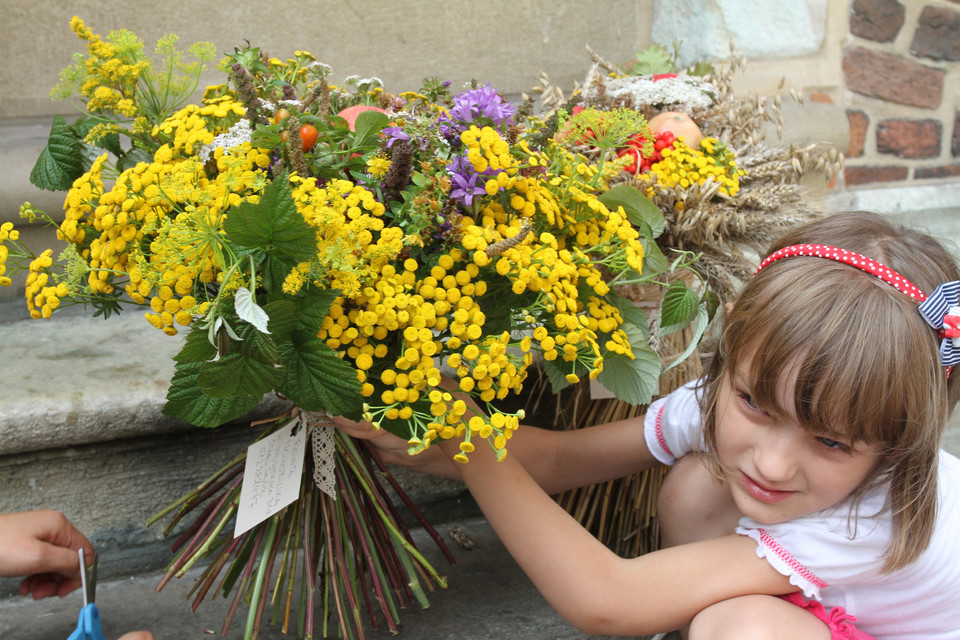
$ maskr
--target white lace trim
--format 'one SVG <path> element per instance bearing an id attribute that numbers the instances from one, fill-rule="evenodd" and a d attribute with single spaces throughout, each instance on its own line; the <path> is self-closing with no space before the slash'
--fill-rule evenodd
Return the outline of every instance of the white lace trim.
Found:
<path id="1" fill-rule="evenodd" d="M 810 572 L 780 546 L 762 529 L 750 529 L 738 526 L 736 533 L 750 537 L 757 543 L 756 553 L 758 558 L 763 558 L 779 573 L 789 578 L 790 584 L 801 589 L 806 598 L 820 600 L 820 588 L 828 586 L 825 582 Z"/>
<path id="2" fill-rule="evenodd" d="M 318 488 L 333 499 L 337 498 L 335 470 L 335 446 L 334 437 L 336 428 L 329 416 L 325 414 L 302 411 L 301 415 L 308 432 L 314 463 L 313 480 Z"/>

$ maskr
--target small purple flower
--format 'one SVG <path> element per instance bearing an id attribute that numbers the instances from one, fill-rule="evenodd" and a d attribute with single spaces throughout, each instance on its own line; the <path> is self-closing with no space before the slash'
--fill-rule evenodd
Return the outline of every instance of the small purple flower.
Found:
<path id="1" fill-rule="evenodd" d="M 450 193 L 450 197 L 467 207 L 472 207 L 474 197 L 486 194 L 485 186 L 486 180 L 491 176 L 476 172 L 466 156 L 455 156 L 446 168 L 451 178 L 453 187 Z"/>
<path id="2" fill-rule="evenodd" d="M 438 118 L 438 122 L 441 134 L 454 149 L 459 148 L 462 143 L 460 137 L 466 127 L 460 123 L 452 119 L 447 114 L 443 114 Z"/>
<path id="3" fill-rule="evenodd" d="M 410 136 L 400 127 L 393 126 L 389 127 L 385 127 L 382 132 L 388 139 L 387 145 L 388 150 L 396 141 L 410 141 Z"/>
<path id="4" fill-rule="evenodd" d="M 512 104 L 504 101 L 488 83 L 485 87 L 481 87 L 464 92 L 454 98 L 454 107 L 449 111 L 455 119 L 465 123 L 471 122 L 480 117 L 489 119 L 497 126 L 512 124 L 512 118 L 516 111 Z"/>

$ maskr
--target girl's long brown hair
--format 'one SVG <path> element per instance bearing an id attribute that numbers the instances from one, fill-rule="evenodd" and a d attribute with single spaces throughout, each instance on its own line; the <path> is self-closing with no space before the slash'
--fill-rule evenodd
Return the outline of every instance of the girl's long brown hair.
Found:
<path id="1" fill-rule="evenodd" d="M 893 524 L 892 535 L 884 554 L 884 572 L 897 570 L 913 562 L 928 547 L 937 513 L 937 465 L 942 434 L 960 389 L 955 382 L 960 368 L 949 381 L 938 359 L 939 336 L 919 315 L 916 302 L 881 280 L 848 265 L 814 257 L 795 257 L 776 261 L 762 270 L 746 284 L 726 320 L 720 342 L 704 381 L 705 432 L 709 451 L 716 451 L 716 399 L 722 376 L 736 371 L 739 363 L 749 366 L 755 399 L 762 406 L 779 408 L 778 388 L 793 381 L 793 407 L 780 407 L 787 415 L 792 408 L 803 428 L 819 434 L 834 434 L 841 440 L 884 444 L 883 453 L 868 477 L 851 497 L 854 510 L 868 488 L 889 481 L 887 504 Z M 794 244 L 824 244 L 855 251 L 889 266 L 929 294 L 941 283 L 960 279 L 960 271 L 950 253 L 930 236 L 891 224 L 886 218 L 872 213 L 852 212 L 830 216 L 798 228 L 769 247 L 769 253 Z"/>

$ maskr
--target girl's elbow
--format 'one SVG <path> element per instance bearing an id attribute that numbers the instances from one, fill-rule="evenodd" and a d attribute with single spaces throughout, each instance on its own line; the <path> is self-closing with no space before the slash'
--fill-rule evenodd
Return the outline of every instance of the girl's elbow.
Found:
<path id="1" fill-rule="evenodd" d="M 582 633 L 589 636 L 632 635 L 637 635 L 636 631 L 625 629 L 627 614 L 623 610 L 611 608 L 608 603 L 600 602 L 587 602 L 581 601 L 558 612 L 571 624 Z"/>
<path id="2" fill-rule="evenodd" d="M 575 628 L 582 633 L 588 636 L 610 636 L 637 635 L 634 633 L 624 634 L 624 620 L 600 615 L 585 615 L 575 619 L 567 619 Z"/>

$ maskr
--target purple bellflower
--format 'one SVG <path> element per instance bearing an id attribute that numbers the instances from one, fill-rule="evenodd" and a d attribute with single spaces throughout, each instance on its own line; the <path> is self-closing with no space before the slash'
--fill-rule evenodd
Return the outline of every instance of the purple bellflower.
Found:
<path id="1" fill-rule="evenodd" d="M 485 87 L 481 87 L 464 92 L 454 98 L 454 106 L 450 111 L 451 116 L 455 119 L 465 123 L 471 122 L 480 117 L 488 118 L 497 126 L 512 124 L 515 109 L 509 102 L 505 102 L 488 83 Z"/>
<path id="2" fill-rule="evenodd" d="M 450 192 L 450 197 L 468 208 L 472 207 L 474 197 L 486 194 L 485 185 L 487 180 L 495 174 L 495 172 L 478 173 L 464 155 L 457 155 L 446 167 L 452 182 L 452 188 Z"/>

